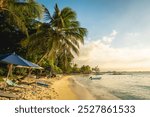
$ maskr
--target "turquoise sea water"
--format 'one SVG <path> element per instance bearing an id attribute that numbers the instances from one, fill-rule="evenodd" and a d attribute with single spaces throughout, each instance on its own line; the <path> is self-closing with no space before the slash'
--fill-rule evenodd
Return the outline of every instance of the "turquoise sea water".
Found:
<path id="1" fill-rule="evenodd" d="M 101 99 L 101 98 L 104 92 L 105 97 L 109 97 L 105 99 L 111 99 L 111 97 L 114 99 L 131 100 L 150 100 L 150 74 L 142 73 L 138 74 L 124 75 L 100 75 L 98 76 L 103 77 L 99 80 L 90 80 L 89 77 L 93 75 L 80 75 L 76 76 L 73 78 L 76 82 L 77 83 L 88 90 L 92 95 L 96 97 L 96 99 Z M 97 75 L 96 77 L 98 77 Z"/>

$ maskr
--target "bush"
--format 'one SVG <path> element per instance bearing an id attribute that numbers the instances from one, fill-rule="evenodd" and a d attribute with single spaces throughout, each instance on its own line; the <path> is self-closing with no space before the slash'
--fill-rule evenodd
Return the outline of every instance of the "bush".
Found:
<path id="1" fill-rule="evenodd" d="M 27 69 L 21 68 L 16 68 L 13 72 L 13 74 L 19 75 L 23 75 L 23 76 L 27 75 Z"/>
<path id="2" fill-rule="evenodd" d="M 89 65 L 85 65 L 87 66 L 83 65 L 80 69 L 80 72 L 84 74 L 88 74 L 91 73 L 91 69 Z"/>
<path id="3" fill-rule="evenodd" d="M 55 66 L 54 65 L 53 71 L 54 69 L 54 73 L 55 72 L 59 74 L 64 72 L 59 68 L 60 67 Z"/>
<path id="4" fill-rule="evenodd" d="M 2 76 L 6 75 L 8 71 L 7 70 L 6 68 L 0 68 L 0 76 Z"/>

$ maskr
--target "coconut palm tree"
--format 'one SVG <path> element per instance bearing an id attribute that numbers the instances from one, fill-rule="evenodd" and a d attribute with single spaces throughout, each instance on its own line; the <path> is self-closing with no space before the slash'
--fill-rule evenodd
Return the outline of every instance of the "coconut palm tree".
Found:
<path id="1" fill-rule="evenodd" d="M 29 22 L 29 20 L 37 18 L 41 18 L 42 17 L 43 7 L 36 2 L 37 1 L 31 0 L 23 0 L 25 1 L 19 0 L 1 0 L 0 3 L 0 14 L 4 14 L 7 15 L 8 19 L 8 22 L 12 24 L 10 25 L 16 25 L 18 29 L 22 30 L 22 32 L 24 32 L 28 37 L 28 32 L 27 27 L 26 27 Z"/>
<path id="2" fill-rule="evenodd" d="M 50 20 L 50 22 L 48 23 L 42 24 L 39 29 L 40 29 L 37 33 L 31 36 L 29 44 L 28 44 L 30 52 L 32 51 L 40 52 L 39 50 L 43 47 L 43 55 L 39 62 L 40 63 L 45 57 L 49 57 L 51 59 L 55 59 L 55 61 L 57 56 L 62 57 L 63 60 L 64 58 L 64 66 L 66 66 L 67 68 L 68 58 L 67 60 L 68 54 L 72 59 L 74 56 L 74 54 L 79 54 L 79 47 L 80 43 L 84 44 L 84 35 L 85 37 L 87 33 L 87 29 L 80 27 L 80 25 L 76 18 L 76 13 L 70 8 L 66 7 L 61 10 L 59 9 L 57 4 L 56 3 L 54 13 L 51 17 L 51 15 L 47 9 L 45 8 L 46 19 Z M 35 48 L 35 44 L 37 48 L 37 51 Z"/>

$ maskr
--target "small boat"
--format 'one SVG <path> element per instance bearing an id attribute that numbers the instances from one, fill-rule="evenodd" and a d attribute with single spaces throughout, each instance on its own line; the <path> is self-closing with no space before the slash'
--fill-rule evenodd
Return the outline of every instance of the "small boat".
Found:
<path id="1" fill-rule="evenodd" d="M 93 80 L 100 80 L 102 78 L 100 77 L 91 77 L 88 79 Z"/>

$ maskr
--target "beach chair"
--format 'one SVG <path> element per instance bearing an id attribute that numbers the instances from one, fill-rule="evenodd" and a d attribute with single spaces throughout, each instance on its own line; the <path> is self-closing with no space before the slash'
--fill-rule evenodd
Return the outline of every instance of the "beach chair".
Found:
<path id="1" fill-rule="evenodd" d="M 37 84 L 37 85 L 45 87 L 48 87 L 49 85 L 43 82 L 39 81 L 35 83 Z"/>
<path id="2" fill-rule="evenodd" d="M 3 91 L 0 91 L 0 97 L 5 97 L 10 99 L 13 98 L 19 98 L 17 96 L 11 93 L 7 93 Z"/>
<path id="3" fill-rule="evenodd" d="M 15 83 L 11 80 L 3 78 L 3 79 L 6 83 L 8 86 L 18 87 L 23 88 L 25 87 L 21 85 L 19 85 Z"/>

